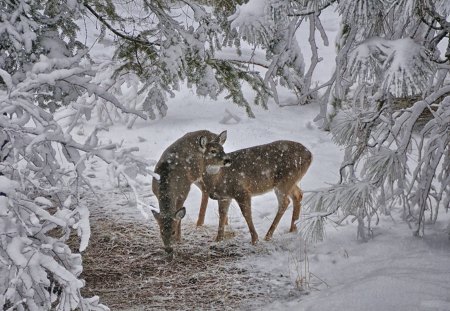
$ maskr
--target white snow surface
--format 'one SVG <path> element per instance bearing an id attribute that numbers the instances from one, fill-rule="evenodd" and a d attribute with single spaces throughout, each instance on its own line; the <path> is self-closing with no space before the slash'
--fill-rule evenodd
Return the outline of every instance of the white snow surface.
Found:
<path id="1" fill-rule="evenodd" d="M 252 273 L 260 273 L 271 279 L 278 289 L 290 295 L 269 291 L 264 306 L 255 308 L 261 310 L 399 310 L 450 311 L 450 242 L 448 234 L 449 215 L 442 211 L 437 223 L 426 225 L 425 238 L 412 237 L 412 229 L 400 217 L 401 206 L 389 217 L 382 217 L 378 226 L 374 226 L 372 239 L 366 242 L 356 240 L 356 224 L 350 222 L 338 227 L 328 223 L 326 241 L 305 247 L 299 235 L 288 233 L 292 208 L 288 209 L 274 234 L 274 240 L 269 242 L 260 241 L 260 246 L 270 250 L 267 254 L 245 258 L 239 264 Z M 138 155 L 146 159 L 150 166 L 154 165 L 164 150 L 172 143 L 187 132 L 204 129 L 219 133 L 224 130 L 228 130 L 228 139 L 223 148 L 228 152 L 281 139 L 299 141 L 313 153 L 313 164 L 299 185 L 306 192 L 325 186 L 338 180 L 338 169 L 344 153 L 333 143 L 329 134 L 318 129 L 312 121 L 318 112 L 318 107 L 312 105 L 279 107 L 271 103 L 268 111 L 253 106 L 256 118 L 249 119 L 243 110 L 221 97 L 217 101 L 196 97 L 195 91 L 184 88 L 169 101 L 169 109 L 166 118 L 153 121 L 137 121 L 131 131 L 124 125 L 116 125 L 107 132 L 98 133 L 101 140 L 123 141 L 125 147 L 140 147 Z M 270 192 L 252 199 L 254 222 L 261 241 L 276 214 L 277 202 L 274 193 Z M 136 208 L 120 202 L 102 207 L 100 212 L 130 221 L 145 221 L 151 226 L 158 226 L 152 217 L 145 220 Z M 229 214 L 229 225 L 227 230 L 243 232 L 244 238 L 237 243 L 250 243 L 250 235 L 244 220 L 236 203 L 232 203 Z M 94 159 L 87 168 L 87 174 L 95 187 L 118 193 L 111 184 L 108 188 L 108 177 L 99 169 L 100 163 Z M 325 59 L 319 65 L 318 75 L 314 78 L 323 82 L 329 79 L 333 66 L 333 43 L 330 47 L 319 46 Z M 188 212 L 182 223 L 196 222 L 201 194 L 197 187 L 193 186 L 185 204 Z M 320 15 L 332 43 L 338 29 L 338 20 L 334 12 Z M 210 199 L 204 225 L 214 228 L 218 225 L 217 203 Z M 141 180 L 140 194 L 146 202 L 157 203 L 151 192 L 151 177 Z M 299 41 L 306 60 L 310 57 L 307 40 L 308 31 L 299 31 Z M 305 263 L 310 263 L 307 269 L 311 274 L 303 292 L 297 289 L 296 280 L 305 274 Z M 221 121 L 227 115 L 226 109 L 239 117 L 241 121 L 223 125 Z M 280 93 L 280 103 L 285 104 L 295 103 L 295 97 L 285 92 Z M 87 124 L 84 128 L 94 128 L 95 124 Z M 215 243 L 213 229 L 210 243 Z M 103 48 L 98 44 L 98 56 Z M 80 142 L 87 138 L 80 135 Z M 242 309 L 254 310 L 251 306 Z M 308 261 L 304 261 L 305 253 Z"/>

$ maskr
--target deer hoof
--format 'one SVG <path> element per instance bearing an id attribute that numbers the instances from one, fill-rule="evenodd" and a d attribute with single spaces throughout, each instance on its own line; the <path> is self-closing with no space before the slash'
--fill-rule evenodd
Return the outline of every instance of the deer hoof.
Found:
<path id="1" fill-rule="evenodd" d="M 272 236 L 266 235 L 264 239 L 266 241 L 270 241 L 272 238 Z"/>
<path id="2" fill-rule="evenodd" d="M 293 232 L 294 233 L 298 232 L 297 226 L 295 225 L 293 225 L 293 227 L 292 225 L 289 231 L 289 232 Z"/>

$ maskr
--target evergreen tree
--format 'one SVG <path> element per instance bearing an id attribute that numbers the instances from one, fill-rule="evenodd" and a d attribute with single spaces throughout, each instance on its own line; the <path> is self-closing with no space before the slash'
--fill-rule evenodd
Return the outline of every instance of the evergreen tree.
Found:
<path id="1" fill-rule="evenodd" d="M 0 309 L 5 310 L 107 310 L 108 308 L 98 303 L 98 297 L 85 298 L 79 293 L 84 283 L 79 277 L 82 270 L 81 252 L 87 247 L 90 235 L 89 209 L 81 203 L 79 189 L 90 184 L 83 175 L 86 159 L 93 156 L 100 158 L 109 164 L 109 169 L 114 177 L 124 179 L 134 188 L 133 172 L 147 172 L 144 164 L 131 155 L 132 149 L 123 149 L 117 144 L 100 144 L 96 134 L 105 127 L 99 126 L 90 134 L 84 143 L 77 142 L 72 136 L 72 131 L 81 120 L 90 118 L 96 99 L 106 100 L 123 112 L 145 117 L 144 113 L 124 107 L 94 79 L 94 73 L 99 66 L 91 62 L 84 46 L 76 40 L 77 27 L 74 20 L 84 14 L 84 8 L 78 1 L 54 0 L 31 1 L 27 0 L 1 1 L 0 31 L 0 198 Z M 64 127 L 56 120 L 52 112 L 62 105 L 70 105 L 72 113 L 65 116 L 69 123 Z M 79 250 L 69 249 L 67 241 L 74 231 L 79 236 Z"/>
<path id="2" fill-rule="evenodd" d="M 239 43 L 239 38 L 225 33 L 223 28 L 226 23 L 224 14 L 230 10 L 230 4 L 219 6 L 212 11 L 194 1 L 182 1 L 177 3 L 162 0 L 154 1 L 143 1 L 123 2 L 116 1 L 105 6 L 102 1 L 85 1 L 84 5 L 89 13 L 96 17 L 103 24 L 103 35 L 111 31 L 116 37 L 116 47 L 113 80 L 134 79 L 140 84 L 136 94 L 141 97 L 136 107 L 152 119 L 158 114 L 163 117 L 167 111 L 167 95 L 173 96 L 175 91 L 179 90 L 182 83 L 186 82 L 189 87 L 195 87 L 197 95 L 216 99 L 220 93 L 226 92 L 226 98 L 245 108 L 249 116 L 254 116 L 250 105 L 242 91 L 241 83 L 246 83 L 252 87 L 256 94 L 254 103 L 265 107 L 270 93 L 264 81 L 256 71 L 248 70 L 248 62 L 221 57 L 220 51 L 227 45 L 235 45 Z M 145 13 L 140 15 L 135 13 L 137 7 Z"/>
<path id="3" fill-rule="evenodd" d="M 450 162 L 449 157 L 448 73 L 450 56 L 448 15 L 450 8 L 448 1 L 370 0 L 343 1 L 329 0 L 316 0 L 286 1 L 267 0 L 249 2 L 240 6 L 230 19 L 245 40 L 265 48 L 272 68 L 286 72 L 289 88 L 298 90 L 300 102 L 317 91 L 323 89 L 318 99 L 321 109 L 316 119 L 325 130 L 330 130 L 336 143 L 345 147 L 345 157 L 340 170 L 341 180 L 335 186 L 317 191 L 305 201 L 312 214 L 304 226 L 304 233 L 313 240 L 323 238 L 323 224 L 329 216 L 341 212 L 340 221 L 352 216 L 359 222 L 358 233 L 364 240 L 370 232 L 372 219 L 380 213 L 388 213 L 393 205 L 398 204 L 404 207 L 404 218 L 416 221 L 418 225 L 416 234 L 423 233 L 424 216 L 427 209 L 430 213 L 431 220 L 435 221 L 440 207 L 449 208 L 450 189 L 448 176 Z M 313 32 L 318 31 L 327 43 L 327 39 L 320 23 L 320 13 L 332 5 L 336 8 L 341 17 L 341 27 L 337 42 L 336 70 L 327 82 L 311 90 L 311 76 L 319 58 Z M 278 60 L 300 59 L 301 52 L 282 42 L 295 43 L 295 32 L 305 19 L 310 23 L 310 42 L 313 54 L 312 61 L 306 74 L 301 70 L 288 71 L 292 63 L 285 62 L 278 65 Z M 283 46 L 287 48 L 283 54 Z"/>
<path id="4" fill-rule="evenodd" d="M 345 147 L 345 156 L 340 171 L 340 182 L 328 188 L 319 190 L 307 198 L 306 203 L 312 213 L 304 227 L 305 234 L 312 240 L 322 239 L 323 235 L 323 225 L 329 216 L 339 214 L 339 223 L 350 216 L 358 222 L 358 236 L 365 239 L 370 235 L 372 222 L 378 220 L 378 214 L 389 214 L 393 206 L 404 206 L 403 217 L 417 223 L 416 235 L 423 234 L 426 210 L 434 223 L 441 208 L 449 209 L 450 203 L 450 146 L 449 142 L 450 114 L 450 85 L 448 79 L 450 61 L 449 44 L 450 24 L 447 20 L 450 10 L 449 1 L 362 0 L 337 2 L 337 8 L 342 18 L 341 29 L 337 44 L 336 71 L 321 98 L 322 108 L 320 117 L 323 127 L 329 129 L 336 143 Z M 335 1 L 323 1 L 325 5 Z"/>

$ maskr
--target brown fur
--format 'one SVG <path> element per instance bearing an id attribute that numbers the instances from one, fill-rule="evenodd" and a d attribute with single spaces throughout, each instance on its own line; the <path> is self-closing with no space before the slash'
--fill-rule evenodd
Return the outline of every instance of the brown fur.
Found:
<path id="1" fill-rule="evenodd" d="M 301 206 L 300 202 L 303 195 L 301 190 L 297 185 L 308 169 L 312 160 L 312 153 L 300 143 L 290 141 L 276 141 L 271 143 L 235 151 L 227 154 L 231 162 L 230 166 L 224 168 L 223 161 L 216 153 L 211 154 L 211 150 L 220 149 L 221 145 L 213 144 L 208 144 L 205 154 L 205 169 L 202 178 L 210 197 L 219 201 L 219 226 L 217 240 L 222 240 L 224 235 L 224 228 L 227 212 L 232 199 L 236 200 L 247 223 L 252 237 L 253 245 L 259 240 L 252 221 L 251 210 L 251 197 L 262 194 L 274 189 L 278 200 L 278 211 L 272 224 L 265 237 L 266 240 L 270 240 L 281 218 L 288 206 L 291 198 L 293 202 L 293 213 L 290 231 L 297 231 L 295 223 L 299 218 Z M 212 172 L 208 173 L 208 168 L 213 171 L 216 166 L 222 166 L 217 173 Z"/>
<path id="2" fill-rule="evenodd" d="M 205 143 L 210 142 L 218 138 L 218 135 L 202 129 L 201 131 L 191 132 L 180 138 L 167 148 L 163 153 L 155 168 L 155 172 L 160 175 L 160 180 L 153 178 L 152 189 L 159 202 L 160 213 L 155 212 L 153 213 L 160 227 L 161 234 L 165 247 L 168 252 L 172 252 L 171 243 L 172 240 L 180 241 L 181 237 L 181 219 L 185 213 L 183 205 L 186 199 L 192 184 L 195 183 L 202 191 L 202 197 L 199 215 L 197 222 L 198 226 L 203 225 L 208 199 L 208 194 L 204 191 L 204 186 L 201 180 L 201 175 L 204 170 L 204 146 L 201 145 L 201 138 L 205 138 Z"/>

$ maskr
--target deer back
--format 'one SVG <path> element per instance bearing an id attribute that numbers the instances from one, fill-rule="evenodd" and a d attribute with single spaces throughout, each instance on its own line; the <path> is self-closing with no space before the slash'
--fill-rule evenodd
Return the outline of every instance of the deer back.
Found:
<path id="1" fill-rule="evenodd" d="M 155 167 L 155 172 L 159 174 L 161 173 L 161 167 L 165 162 L 170 166 L 167 172 L 171 174 L 171 179 L 176 179 L 177 176 L 184 179 L 188 180 L 190 184 L 199 179 L 204 169 L 203 150 L 200 144 L 199 139 L 204 136 L 209 141 L 210 141 L 216 138 L 217 134 L 211 132 L 206 130 L 202 130 L 198 131 L 192 132 L 186 134 L 177 140 L 165 150 Z"/>
<path id="2" fill-rule="evenodd" d="M 312 159 L 312 155 L 310 151 L 300 143 L 283 140 L 235 151 L 227 154 L 231 161 L 231 165 L 227 167 L 222 167 L 217 174 L 210 174 L 207 172 L 209 163 L 206 163 L 206 170 L 203 175 L 203 180 L 209 193 L 212 198 L 233 198 L 241 192 L 244 191 L 252 195 L 262 194 L 276 188 L 287 186 L 291 187 L 303 177 L 311 163 Z"/>

